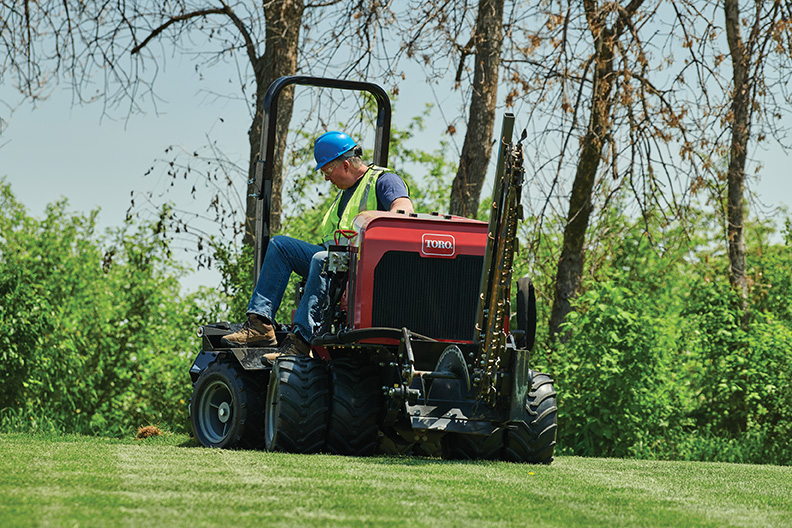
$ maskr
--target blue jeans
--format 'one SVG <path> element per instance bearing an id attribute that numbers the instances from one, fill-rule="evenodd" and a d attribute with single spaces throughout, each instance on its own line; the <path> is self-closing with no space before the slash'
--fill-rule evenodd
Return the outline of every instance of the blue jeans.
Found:
<path id="1" fill-rule="evenodd" d="M 275 236 L 269 241 L 258 280 L 247 309 L 248 314 L 256 314 L 273 321 L 283 298 L 291 273 L 294 272 L 307 279 L 305 290 L 294 316 L 295 333 L 310 343 L 316 328 L 321 322 L 322 308 L 326 298 L 329 282 L 327 275 L 323 270 L 327 255 L 324 246 L 312 244 L 286 236 Z"/>

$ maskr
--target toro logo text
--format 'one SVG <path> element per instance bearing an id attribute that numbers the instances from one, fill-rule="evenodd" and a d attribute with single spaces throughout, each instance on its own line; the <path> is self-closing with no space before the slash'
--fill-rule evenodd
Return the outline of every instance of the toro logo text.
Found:
<path id="1" fill-rule="evenodd" d="M 429 256 L 453 257 L 455 254 L 455 239 L 453 235 L 424 233 L 422 237 L 421 254 Z"/>

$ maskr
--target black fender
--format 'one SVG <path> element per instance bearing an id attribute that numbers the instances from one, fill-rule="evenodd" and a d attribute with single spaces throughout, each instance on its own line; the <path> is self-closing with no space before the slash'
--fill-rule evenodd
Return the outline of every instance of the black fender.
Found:
<path id="1" fill-rule="evenodd" d="M 210 351 L 202 350 L 195 358 L 189 370 L 189 373 L 193 384 L 195 384 L 201 372 L 220 357 L 228 356 L 228 352 Z"/>

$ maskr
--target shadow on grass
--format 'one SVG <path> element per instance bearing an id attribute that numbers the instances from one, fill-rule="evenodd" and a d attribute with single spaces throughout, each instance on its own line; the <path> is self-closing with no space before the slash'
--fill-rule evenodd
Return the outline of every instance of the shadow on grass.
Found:
<path id="1" fill-rule="evenodd" d="M 375 464 L 393 466 L 397 465 L 402 466 L 434 466 L 465 465 L 485 466 L 499 464 L 503 463 L 503 461 L 495 460 L 474 460 L 452 459 L 446 459 L 413 455 L 394 455 L 380 454 L 365 459 Z"/>
<path id="2" fill-rule="evenodd" d="M 390 466 L 429 466 L 452 465 L 490 465 L 499 463 L 501 461 L 491 460 L 454 460 L 410 454 L 399 454 L 377 453 L 371 456 L 356 456 L 338 455 L 325 452 L 313 454 L 305 454 L 305 456 L 313 456 L 318 455 L 322 456 L 339 457 L 364 461 L 372 464 Z M 194 437 L 189 437 L 175 446 L 181 448 L 203 448 Z M 266 449 L 259 450 L 255 449 L 232 448 L 228 451 L 268 453 Z M 282 453 L 289 455 L 299 455 L 295 453 Z"/>
<path id="3" fill-rule="evenodd" d="M 188 435 L 184 441 L 178 444 L 177 443 L 177 447 L 186 448 L 190 448 L 201 447 L 197 440 L 192 436 Z"/>

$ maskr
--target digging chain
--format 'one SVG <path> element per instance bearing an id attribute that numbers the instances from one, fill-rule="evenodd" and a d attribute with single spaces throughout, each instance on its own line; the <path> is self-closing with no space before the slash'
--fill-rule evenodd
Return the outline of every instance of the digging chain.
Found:
<path id="1" fill-rule="evenodd" d="M 502 145 L 503 152 L 504 170 L 496 175 L 489 229 L 476 332 L 476 341 L 479 345 L 479 351 L 474 368 L 474 379 L 477 384 L 479 398 L 494 406 L 497 398 L 499 385 L 498 374 L 506 345 L 507 334 L 504 327 L 511 312 L 510 298 L 514 256 L 516 247 L 518 220 L 522 218 L 521 193 L 524 176 L 522 144 L 507 144 Z"/>

